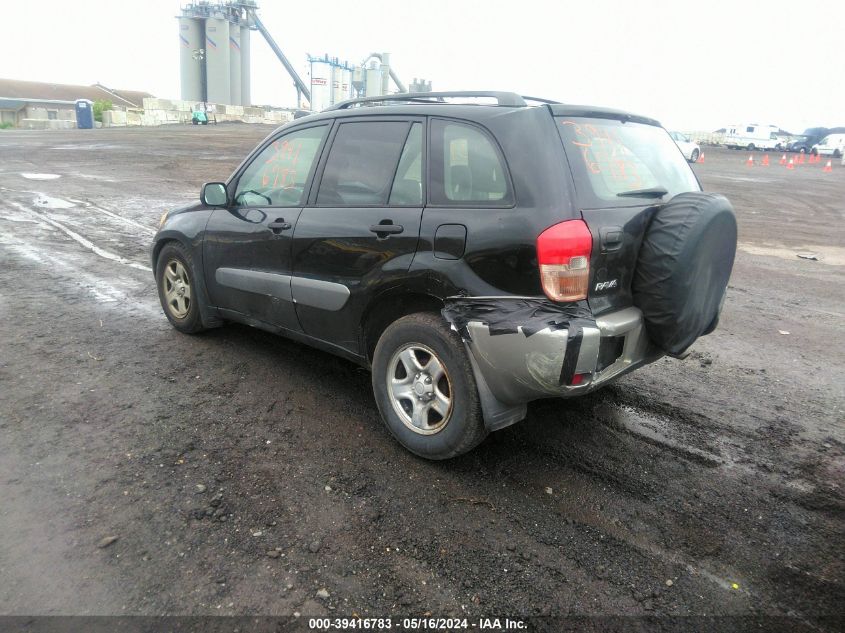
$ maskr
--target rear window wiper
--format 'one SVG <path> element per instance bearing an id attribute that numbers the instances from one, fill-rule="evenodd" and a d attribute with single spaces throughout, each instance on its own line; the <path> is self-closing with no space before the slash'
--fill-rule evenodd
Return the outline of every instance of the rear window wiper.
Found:
<path id="1" fill-rule="evenodd" d="M 650 188 L 626 191 L 617 194 L 618 197 L 632 197 L 655 198 L 661 198 L 669 193 L 668 190 L 662 187 L 654 187 Z"/>

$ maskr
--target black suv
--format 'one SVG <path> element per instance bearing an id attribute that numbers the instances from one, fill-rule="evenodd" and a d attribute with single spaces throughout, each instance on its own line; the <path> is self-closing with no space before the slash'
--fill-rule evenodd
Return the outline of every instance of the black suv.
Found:
<path id="1" fill-rule="evenodd" d="M 164 313 L 176 329 L 190 334 L 231 321 L 249 324 L 339 355 L 371 369 L 375 400 L 390 431 L 410 451 L 433 460 L 451 457 L 472 449 L 491 431 L 523 419 L 531 399 L 582 395 L 666 354 L 681 356 L 696 338 L 716 327 L 736 248 L 736 219 L 724 197 L 705 193 L 670 135 L 654 120 L 614 110 L 561 104 L 507 93 L 465 92 L 404 94 L 353 100 L 282 126 L 261 143 L 225 183 L 204 184 L 200 203 L 165 214 L 153 242 L 152 261 Z"/>
<path id="2" fill-rule="evenodd" d="M 790 143 L 787 148 L 789 152 L 808 153 L 811 151 L 813 146 L 821 140 L 822 136 L 802 136 Z"/>

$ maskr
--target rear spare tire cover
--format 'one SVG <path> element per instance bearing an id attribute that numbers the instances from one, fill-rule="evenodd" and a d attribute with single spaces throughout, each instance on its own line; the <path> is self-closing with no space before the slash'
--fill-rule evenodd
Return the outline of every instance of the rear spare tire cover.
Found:
<path id="1" fill-rule="evenodd" d="M 668 354 L 675 355 L 682 353 L 700 336 L 704 334 L 717 317 L 733 266 L 737 241 L 737 226 L 733 208 L 724 196 L 700 192 L 687 192 L 678 195 L 657 210 L 648 226 L 640 250 L 632 284 L 633 302 L 643 313 L 646 329 L 651 340 Z"/>

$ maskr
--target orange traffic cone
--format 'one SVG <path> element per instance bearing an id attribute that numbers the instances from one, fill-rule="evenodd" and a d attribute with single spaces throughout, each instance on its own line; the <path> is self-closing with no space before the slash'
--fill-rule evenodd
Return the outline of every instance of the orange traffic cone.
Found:
<path id="1" fill-rule="evenodd" d="M 754 164 L 753 156 L 751 155 L 749 155 L 747 162 L 746 160 L 746 165 L 749 166 L 753 166 Z"/>
<path id="2" fill-rule="evenodd" d="M 787 159 L 786 154 L 783 154 L 782 157 L 779 162 L 780 165 L 784 165 L 787 163 Z"/>
<path id="3" fill-rule="evenodd" d="M 787 169 L 792 170 L 794 169 L 793 159 L 791 158 L 790 158 L 787 165 Z"/>
<path id="4" fill-rule="evenodd" d="M 764 166 L 769 166 L 769 158 L 768 154 L 765 154 L 761 164 Z"/>
<path id="5" fill-rule="evenodd" d="M 827 172 L 828 173 L 832 172 L 832 161 L 828 160 L 824 168 L 823 167 L 823 172 Z"/>
<path id="6" fill-rule="evenodd" d="M 797 163 L 800 165 L 800 164 L 804 164 L 805 160 L 805 155 L 802 153 L 800 153 L 798 157 Z"/>
<path id="7" fill-rule="evenodd" d="M 700 163 L 704 163 L 705 161 L 705 157 L 703 152 L 701 153 L 700 153 L 698 161 Z"/>
<path id="8" fill-rule="evenodd" d="M 823 160 L 822 159 L 820 154 L 815 154 L 814 157 L 814 161 L 815 163 L 819 163 Z"/>

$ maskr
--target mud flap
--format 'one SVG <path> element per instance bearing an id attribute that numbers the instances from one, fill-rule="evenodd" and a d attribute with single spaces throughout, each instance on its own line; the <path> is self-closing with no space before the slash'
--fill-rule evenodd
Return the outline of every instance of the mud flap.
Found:
<path id="1" fill-rule="evenodd" d="M 480 369 L 468 344 L 464 340 L 464 345 L 472 367 L 479 395 L 485 427 L 492 432 L 514 424 L 524 419 L 527 413 L 527 404 L 513 405 L 508 405 L 499 401 L 490 389 Z"/>

